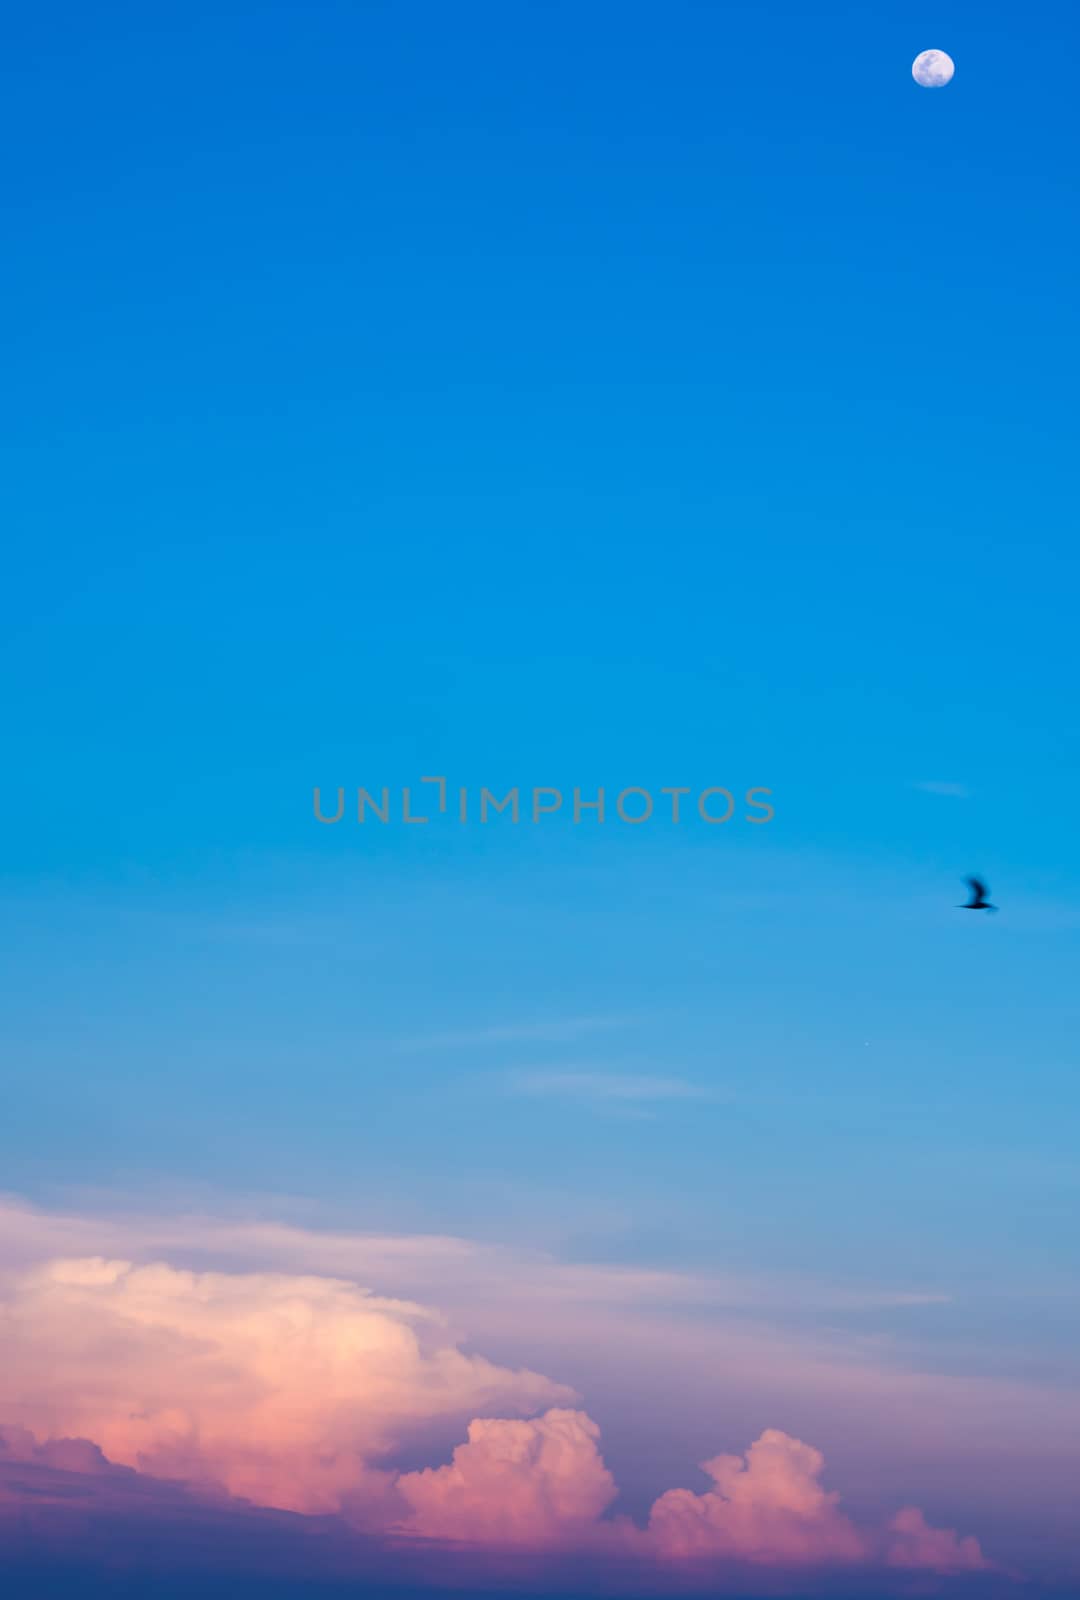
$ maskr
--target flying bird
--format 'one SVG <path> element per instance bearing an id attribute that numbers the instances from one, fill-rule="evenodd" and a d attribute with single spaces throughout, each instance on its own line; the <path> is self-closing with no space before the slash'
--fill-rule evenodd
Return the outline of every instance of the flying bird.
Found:
<path id="1" fill-rule="evenodd" d="M 971 892 L 970 900 L 958 908 L 976 911 L 986 911 L 995 912 L 998 908 L 987 900 L 988 888 L 976 877 L 970 877 L 964 880 L 968 885 Z"/>

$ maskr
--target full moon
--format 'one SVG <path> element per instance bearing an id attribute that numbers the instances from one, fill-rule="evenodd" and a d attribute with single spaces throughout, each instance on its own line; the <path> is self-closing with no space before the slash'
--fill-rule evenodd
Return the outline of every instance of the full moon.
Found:
<path id="1" fill-rule="evenodd" d="M 934 49 L 922 51 L 912 64 L 912 75 L 916 83 L 926 88 L 938 88 L 947 85 L 953 77 L 955 69 L 954 62 L 946 52 Z"/>

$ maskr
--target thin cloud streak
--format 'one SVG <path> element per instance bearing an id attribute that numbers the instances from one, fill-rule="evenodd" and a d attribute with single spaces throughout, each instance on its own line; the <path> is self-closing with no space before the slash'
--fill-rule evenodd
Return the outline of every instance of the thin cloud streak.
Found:
<path id="1" fill-rule="evenodd" d="M 966 785 L 950 781 L 938 780 L 918 780 L 912 782 L 911 787 L 922 792 L 946 798 L 961 799 L 971 798 L 971 791 Z"/>
<path id="2" fill-rule="evenodd" d="M 407 1053 L 507 1043 L 550 1042 L 571 1042 L 594 1033 L 628 1027 L 641 1020 L 641 1014 L 617 1014 L 522 1022 L 471 1029 L 448 1031 L 410 1037 L 396 1041 L 393 1047 L 396 1052 Z"/>
<path id="3" fill-rule="evenodd" d="M 837 1285 L 795 1275 L 679 1271 L 596 1262 L 566 1262 L 543 1250 L 518 1248 L 447 1235 L 388 1235 L 317 1229 L 270 1219 L 248 1220 L 193 1214 L 169 1217 L 117 1214 L 89 1218 L 52 1213 L 0 1194 L 0 1284 L 8 1272 L 46 1256 L 100 1255 L 149 1262 L 167 1253 L 191 1266 L 320 1273 L 378 1282 L 381 1292 L 408 1299 L 434 1294 L 453 1307 L 538 1300 L 653 1311 L 671 1306 L 785 1313 L 802 1310 L 853 1310 L 950 1303 L 951 1297 L 938 1291 Z"/>
<path id="4" fill-rule="evenodd" d="M 566 1098 L 587 1102 L 642 1102 L 676 1100 L 713 1100 L 731 1098 L 718 1091 L 681 1079 L 653 1075 L 618 1073 L 558 1068 L 541 1068 L 511 1074 L 508 1082 L 511 1092 L 524 1096 Z"/>

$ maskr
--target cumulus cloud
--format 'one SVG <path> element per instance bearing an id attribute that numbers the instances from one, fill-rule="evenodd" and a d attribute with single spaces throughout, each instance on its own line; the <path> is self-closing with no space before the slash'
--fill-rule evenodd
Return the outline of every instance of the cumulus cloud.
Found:
<path id="1" fill-rule="evenodd" d="M 832 1568 L 862 1563 L 938 1573 L 971 1572 L 986 1564 L 975 1540 L 929 1526 L 919 1511 L 905 1508 L 883 1531 L 857 1529 L 823 1484 L 824 1460 L 814 1447 L 771 1428 L 741 1456 L 720 1455 L 704 1464 L 711 1487 L 670 1489 L 655 1501 L 644 1529 L 618 1513 L 618 1487 L 602 1456 L 599 1429 L 566 1386 L 533 1370 L 504 1366 L 463 1348 L 437 1313 L 414 1300 L 376 1295 L 349 1278 L 311 1273 L 192 1271 L 167 1263 L 88 1254 L 47 1260 L 12 1272 L 0 1291 L 0 1424 L 0 1476 L 7 1498 L 37 1495 L 60 1474 L 130 1495 L 132 1482 L 168 1485 L 211 1501 L 339 1519 L 349 1527 L 391 1542 L 437 1541 L 484 1549 L 584 1552 L 686 1569 L 733 1562 L 772 1568 Z M 402 1460 L 422 1461 L 462 1436 L 448 1463 L 403 1471 Z"/>
<path id="2" fill-rule="evenodd" d="M 976 1539 L 929 1526 L 921 1511 L 909 1507 L 896 1514 L 884 1536 L 874 1529 L 859 1530 L 839 1508 L 839 1495 L 822 1487 L 825 1459 L 817 1449 L 777 1429 L 767 1429 L 743 1456 L 722 1455 L 702 1464 L 714 1487 L 700 1494 L 684 1489 L 669 1490 L 655 1502 L 644 1533 L 624 1517 L 601 1521 L 619 1491 L 600 1454 L 600 1429 L 584 1412 L 556 1408 L 536 1420 L 477 1420 L 447 1466 L 402 1475 L 396 1484 L 410 1511 L 396 1531 L 486 1547 L 595 1549 L 665 1565 L 688 1564 L 706 1568 L 736 1563 L 803 1570 L 877 1565 L 883 1557 L 887 1565 L 943 1575 L 991 1569 Z"/>
<path id="3" fill-rule="evenodd" d="M 713 1479 L 714 1487 L 701 1495 L 685 1490 L 668 1491 L 653 1505 L 648 1531 L 664 1554 L 696 1558 L 718 1555 L 759 1563 L 809 1566 L 853 1563 L 868 1558 L 868 1542 L 838 1509 L 839 1495 L 826 1492 L 819 1483 L 825 1460 L 818 1450 L 775 1429 L 766 1430 L 743 1457 L 722 1455 L 703 1464 L 703 1470 Z"/>
<path id="4" fill-rule="evenodd" d="M 859 1533 L 838 1508 L 838 1494 L 825 1492 L 819 1481 L 825 1462 L 819 1451 L 777 1430 L 766 1430 L 744 1457 L 720 1456 L 703 1465 L 714 1487 L 701 1495 L 685 1489 L 669 1490 L 655 1502 L 644 1534 L 623 1517 L 603 1526 L 599 1520 L 615 1500 L 618 1489 L 600 1454 L 598 1426 L 581 1411 L 556 1409 L 533 1421 L 482 1421 L 471 1424 L 468 1442 L 456 1450 L 449 1466 L 404 1475 L 397 1483 L 411 1510 L 403 1529 L 430 1537 L 492 1545 L 544 1546 L 605 1544 L 609 1548 L 668 1562 L 742 1561 L 775 1566 L 819 1567 L 869 1560 L 874 1540 Z"/>
<path id="5" fill-rule="evenodd" d="M 928 1525 L 922 1512 L 914 1507 L 907 1507 L 898 1512 L 889 1526 L 893 1536 L 887 1551 L 887 1561 L 890 1566 L 932 1571 L 945 1574 L 987 1570 L 990 1564 L 983 1555 L 978 1542 L 974 1537 L 959 1537 L 954 1530 L 933 1528 Z"/>
<path id="6" fill-rule="evenodd" d="M 502 1368 L 479 1356 L 463 1354 L 430 1311 L 409 1302 L 381 1299 L 344 1280 L 281 1274 L 191 1273 L 163 1264 L 146 1266 L 94 1258 L 54 1262 L 21 1276 L 1 1322 L 0 1416 L 13 1415 L 42 1436 L 74 1435 L 93 1439 L 111 1460 L 162 1477 L 217 1487 L 262 1505 L 312 1513 L 383 1498 L 390 1477 L 373 1464 L 427 1423 L 465 1420 L 485 1410 L 527 1414 L 573 1393 L 539 1374 Z"/>
<path id="7" fill-rule="evenodd" d="M 576 1541 L 589 1533 L 618 1492 L 598 1450 L 599 1427 L 581 1411 L 555 1409 L 531 1421 L 479 1420 L 470 1423 L 467 1443 L 455 1449 L 451 1465 L 402 1475 L 397 1486 L 411 1510 L 402 1530 L 424 1535 L 479 1543 L 540 1545 Z"/>

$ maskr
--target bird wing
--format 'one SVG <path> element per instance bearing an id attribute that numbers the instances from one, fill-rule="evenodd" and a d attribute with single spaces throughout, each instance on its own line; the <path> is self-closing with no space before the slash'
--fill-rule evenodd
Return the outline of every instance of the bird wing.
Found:
<path id="1" fill-rule="evenodd" d="M 971 889 L 974 900 L 984 900 L 988 892 L 986 885 L 974 877 L 969 877 L 966 881 Z"/>

